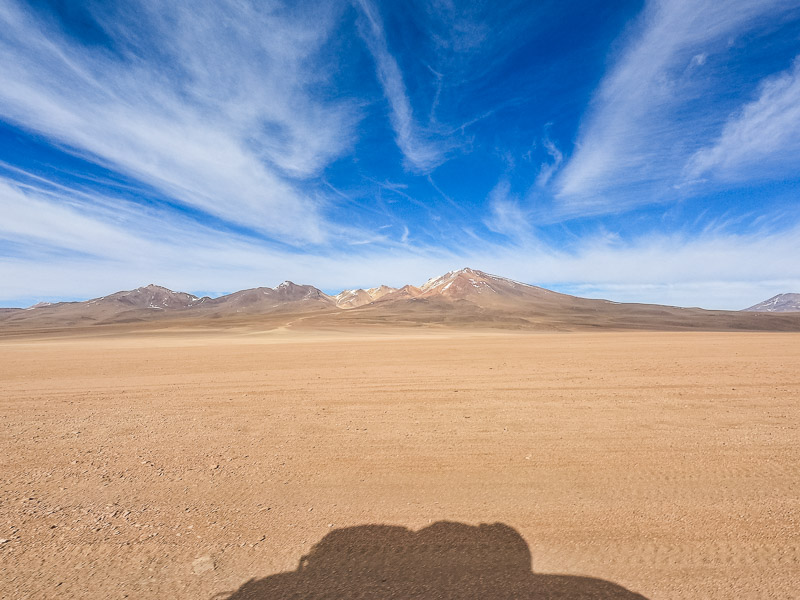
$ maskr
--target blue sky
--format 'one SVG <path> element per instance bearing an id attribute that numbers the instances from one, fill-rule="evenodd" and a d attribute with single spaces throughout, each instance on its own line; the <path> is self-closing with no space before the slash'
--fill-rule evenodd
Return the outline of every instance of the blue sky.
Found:
<path id="1" fill-rule="evenodd" d="M 41 300 L 84 299 L 153 282 L 179 290 L 213 295 L 290 279 L 332 292 L 351 287 L 414 283 L 466 265 L 576 295 L 711 308 L 740 309 L 780 292 L 800 291 L 800 1 L 681 0 L 657 2 L 416 2 L 245 2 L 223 1 L 0 1 L 0 306 L 25 306 Z"/>

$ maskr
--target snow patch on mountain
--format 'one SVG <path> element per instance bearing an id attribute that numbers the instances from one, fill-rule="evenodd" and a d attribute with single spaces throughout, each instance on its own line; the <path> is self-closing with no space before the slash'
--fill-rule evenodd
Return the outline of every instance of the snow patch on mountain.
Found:
<path id="1" fill-rule="evenodd" d="M 775 296 L 748 308 L 743 311 L 754 312 L 800 312 L 800 293 L 783 293 Z"/>

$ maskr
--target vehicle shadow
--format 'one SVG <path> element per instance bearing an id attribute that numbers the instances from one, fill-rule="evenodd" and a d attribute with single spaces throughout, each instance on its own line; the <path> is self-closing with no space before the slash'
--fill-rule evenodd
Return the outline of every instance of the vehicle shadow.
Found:
<path id="1" fill-rule="evenodd" d="M 532 571 L 530 551 L 526 542 L 516 530 L 504 524 L 472 526 L 454 522 L 437 522 L 416 532 L 399 526 L 367 525 L 333 530 L 314 546 L 308 555 L 302 557 L 297 570 L 248 581 L 233 593 L 216 597 L 231 600 L 336 599 L 350 600 L 409 599 L 512 600 L 566 599 L 641 600 L 647 599 L 609 581 L 586 577 L 538 574 Z"/>

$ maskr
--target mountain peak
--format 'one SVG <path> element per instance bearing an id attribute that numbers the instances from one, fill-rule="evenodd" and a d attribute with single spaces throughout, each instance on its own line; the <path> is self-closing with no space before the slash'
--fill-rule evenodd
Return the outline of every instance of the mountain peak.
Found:
<path id="1" fill-rule="evenodd" d="M 385 285 L 366 289 L 361 288 L 344 290 L 335 296 L 336 305 L 340 308 L 356 308 L 371 303 L 384 297 L 393 292 L 397 291 L 396 289 Z"/>
<path id="2" fill-rule="evenodd" d="M 172 293 L 177 293 L 172 290 L 163 286 L 158 285 L 153 283 L 137 288 L 137 290 L 160 291 L 164 291 Z"/>
<path id="3" fill-rule="evenodd" d="M 40 308 L 53 305 L 52 304 L 52 303 L 44 301 L 41 301 L 31 306 L 30 308 Z"/>
<path id="4" fill-rule="evenodd" d="M 783 293 L 775 296 L 748 308 L 743 311 L 752 312 L 796 312 L 800 311 L 800 293 Z"/>
<path id="5" fill-rule="evenodd" d="M 431 293 L 435 292 L 442 293 L 446 292 L 454 286 L 458 287 L 471 286 L 477 290 L 488 289 L 495 291 L 490 284 L 492 282 L 507 282 L 516 285 L 516 282 L 503 278 L 495 276 L 467 267 L 457 270 L 451 271 L 443 275 L 430 279 L 421 286 L 422 293 Z M 465 285 L 455 285 L 459 282 Z"/>
<path id="6" fill-rule="evenodd" d="M 118 292 L 89 302 L 96 303 L 118 302 L 128 308 L 155 309 L 161 310 L 168 309 L 185 309 L 190 307 L 199 300 L 196 296 L 183 292 L 178 292 L 152 283 L 132 290 Z"/>

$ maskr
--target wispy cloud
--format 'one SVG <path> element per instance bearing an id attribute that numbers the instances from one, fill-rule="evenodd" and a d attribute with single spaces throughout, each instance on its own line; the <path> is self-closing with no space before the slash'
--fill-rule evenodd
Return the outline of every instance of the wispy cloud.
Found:
<path id="1" fill-rule="evenodd" d="M 563 160 L 563 154 L 549 138 L 544 138 L 543 144 L 548 154 L 552 159 L 552 162 L 542 164 L 536 179 L 536 184 L 541 187 L 545 186 L 560 166 Z"/>
<path id="2" fill-rule="evenodd" d="M 714 144 L 695 153 L 687 164 L 687 175 L 691 178 L 697 178 L 709 173 L 724 179 L 757 178 L 785 173 L 787 169 L 796 170 L 800 163 L 800 56 L 788 71 L 767 79 L 761 84 L 758 98 L 747 104 L 725 124 L 721 134 Z"/>
<path id="3" fill-rule="evenodd" d="M 44 250 L 56 249 L 60 252 L 68 251 L 91 256 L 103 256 L 109 258 L 120 258 L 129 253 L 131 248 L 137 246 L 138 238 L 121 227 L 85 215 L 74 206 L 48 198 L 41 190 L 31 193 L 7 180 L 0 179 L 0 211 L 4 216 L 0 223 L 0 235 L 5 240 L 20 244 L 34 245 Z"/>
<path id="4" fill-rule="evenodd" d="M 403 75 L 397 61 L 389 50 L 384 29 L 378 9 L 370 0 L 354 0 L 360 13 L 359 31 L 366 44 L 375 63 L 377 75 L 390 109 L 390 121 L 395 134 L 396 143 L 403 155 L 408 168 L 415 172 L 428 173 L 438 166 L 445 160 L 448 148 L 444 140 L 429 137 L 418 124 L 414 117 L 412 105 L 403 79 Z"/>
<path id="5" fill-rule="evenodd" d="M 453 0 L 434 0 L 426 4 L 426 8 L 436 25 L 435 30 L 430 34 L 438 47 L 458 53 L 473 51 L 483 43 L 489 35 L 490 29 L 484 15 L 478 15 L 484 7 L 479 3 L 472 5 L 461 5 L 457 6 Z"/>
<path id="6" fill-rule="evenodd" d="M 537 271 L 537 281 L 554 282 L 566 292 L 619 301 L 628 301 L 735 310 L 744 308 L 778 293 L 800 289 L 800 267 L 793 258 L 800 250 L 800 227 L 796 226 L 787 230 L 741 234 L 714 232 L 697 236 L 650 233 L 624 243 L 592 236 L 585 239 L 574 252 L 567 254 L 557 253 L 538 257 L 529 269 Z"/>
<path id="7" fill-rule="evenodd" d="M 483 221 L 487 228 L 495 233 L 499 233 L 517 242 L 529 242 L 533 239 L 529 221 L 529 216 L 520 205 L 519 199 L 511 193 L 510 183 L 506 178 L 502 178 L 491 191 L 488 197 L 489 205 L 489 216 Z"/>
<path id="8" fill-rule="evenodd" d="M 135 177 L 182 204 L 295 242 L 323 243 L 329 234 L 319 201 L 300 192 L 296 181 L 316 174 L 351 145 L 358 113 L 353 104 L 337 100 L 324 100 L 317 90 L 327 77 L 320 52 L 337 20 L 335 9 L 319 9 L 312 19 L 262 5 L 263 11 L 242 3 L 205 1 L 162 3 L 145 0 L 125 5 L 94 4 L 89 20 L 112 41 L 109 47 L 81 43 L 50 20 L 12 2 L 3 3 L 0 13 L 0 81 L 0 117 L 46 136 L 74 152 Z"/>
<path id="9" fill-rule="evenodd" d="M 691 153 L 706 143 L 724 116 L 716 112 L 716 104 L 701 101 L 705 95 L 720 92 L 709 87 L 717 80 L 706 71 L 710 54 L 727 52 L 731 39 L 745 32 L 764 26 L 766 18 L 772 24 L 797 3 L 780 0 L 715 2 L 711 0 L 650 0 L 636 26 L 630 30 L 626 44 L 596 93 L 578 136 L 575 151 L 556 180 L 556 189 L 566 211 L 613 211 L 629 205 L 653 200 L 653 190 L 643 194 L 642 186 L 660 182 L 667 190 L 681 178 L 681 168 Z M 608 190 L 638 190 L 635 196 L 607 195 Z"/>

